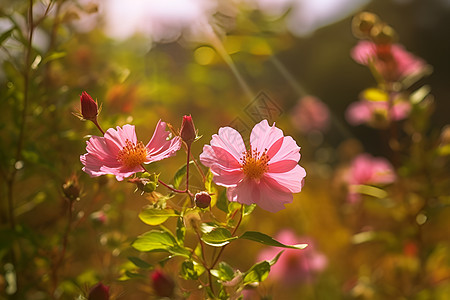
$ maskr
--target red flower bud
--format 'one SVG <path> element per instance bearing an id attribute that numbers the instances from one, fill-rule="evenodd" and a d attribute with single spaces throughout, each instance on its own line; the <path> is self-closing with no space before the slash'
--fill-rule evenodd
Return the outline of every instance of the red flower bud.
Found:
<path id="1" fill-rule="evenodd" d="M 160 297 L 170 297 L 172 296 L 174 292 L 175 284 L 172 279 L 167 276 L 160 270 L 156 270 L 152 273 L 151 277 L 153 282 L 153 288 L 155 292 L 156 295 Z"/>
<path id="2" fill-rule="evenodd" d="M 97 283 L 96 285 L 92 287 L 90 291 L 88 296 L 88 300 L 109 300 L 110 297 L 109 292 L 109 287 L 104 285 L 101 283 Z"/>
<path id="3" fill-rule="evenodd" d="M 190 116 L 184 115 L 183 118 L 181 127 L 180 131 L 180 135 L 183 141 L 189 146 L 197 137 L 197 133 L 191 116 L 189 115 Z"/>
<path id="4" fill-rule="evenodd" d="M 92 98 L 87 92 L 83 91 L 81 97 L 80 95 L 81 107 L 81 113 L 83 118 L 87 120 L 94 120 L 97 118 L 98 112 L 98 106 L 97 102 L 92 99 Z"/>
<path id="5" fill-rule="evenodd" d="M 206 208 L 210 206 L 211 202 L 211 197 L 207 192 L 203 191 L 198 193 L 195 195 L 195 203 L 197 207 L 202 208 Z"/>

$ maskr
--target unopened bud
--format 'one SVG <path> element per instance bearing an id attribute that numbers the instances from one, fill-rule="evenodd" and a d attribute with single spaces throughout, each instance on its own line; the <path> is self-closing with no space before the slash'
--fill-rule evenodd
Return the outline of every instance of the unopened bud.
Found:
<path id="1" fill-rule="evenodd" d="M 93 100 L 93 99 L 87 92 L 83 91 L 81 97 L 80 95 L 81 107 L 81 113 L 83 118 L 87 120 L 94 120 L 97 118 L 98 112 L 98 106 L 97 102 Z"/>
<path id="2" fill-rule="evenodd" d="M 372 13 L 366 12 L 362 12 L 354 17 L 352 21 L 352 30 L 354 35 L 359 38 L 368 38 L 371 30 L 373 26 L 379 22 L 379 20 L 378 16 Z"/>
<path id="3" fill-rule="evenodd" d="M 370 32 L 370 36 L 374 43 L 379 44 L 391 44 L 395 42 L 397 34 L 396 33 L 394 29 L 390 26 L 383 23 L 378 23 L 371 28 Z"/>
<path id="4" fill-rule="evenodd" d="M 137 187 L 137 190 L 139 190 L 143 193 L 150 193 L 156 190 L 156 189 L 158 185 L 158 180 L 159 174 L 152 173 L 152 174 L 146 172 L 141 175 L 141 177 L 129 179 L 128 182 L 135 183 Z"/>
<path id="5" fill-rule="evenodd" d="M 81 191 L 76 175 L 72 175 L 62 186 L 62 189 L 64 194 L 68 200 L 73 201 L 78 200 L 80 196 L 80 189 Z"/>
<path id="6" fill-rule="evenodd" d="M 95 226 L 99 226 L 104 225 L 107 221 L 107 216 L 106 216 L 105 212 L 100 210 L 100 211 L 93 212 L 90 216 L 90 219 Z"/>
<path id="7" fill-rule="evenodd" d="M 174 293 L 175 288 L 175 284 L 173 280 L 161 271 L 162 270 L 156 269 L 151 275 L 153 287 L 154 290 L 156 295 L 160 297 L 171 297 Z"/>
<path id="8" fill-rule="evenodd" d="M 440 137 L 441 145 L 449 145 L 450 143 L 450 125 L 447 125 L 442 129 Z"/>
<path id="9" fill-rule="evenodd" d="M 109 300 L 110 296 L 109 295 L 109 287 L 102 284 L 103 283 L 99 283 L 97 284 L 91 288 L 90 292 L 89 290 L 88 300 Z"/>
<path id="10" fill-rule="evenodd" d="M 207 192 L 203 191 L 201 192 L 200 192 L 195 195 L 195 202 L 196 206 L 203 209 L 209 207 L 211 203 L 211 197 Z"/>
<path id="11" fill-rule="evenodd" d="M 183 118 L 181 127 L 180 132 L 180 136 L 183 141 L 189 146 L 197 137 L 197 133 L 191 116 L 189 115 L 190 116 L 184 115 Z"/>

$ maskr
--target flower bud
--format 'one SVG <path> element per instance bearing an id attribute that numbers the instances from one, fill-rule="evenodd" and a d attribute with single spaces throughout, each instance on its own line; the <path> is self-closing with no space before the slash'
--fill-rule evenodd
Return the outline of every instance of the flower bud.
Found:
<path id="1" fill-rule="evenodd" d="M 99 226 L 104 225 L 107 221 L 107 216 L 104 211 L 100 210 L 100 211 L 93 212 L 90 216 L 90 220 L 91 220 L 94 226 Z"/>
<path id="2" fill-rule="evenodd" d="M 373 26 L 379 22 L 379 20 L 378 16 L 372 13 L 366 12 L 362 12 L 353 18 L 352 23 L 352 27 L 353 33 L 356 37 L 361 38 L 365 38 L 369 37 L 369 34 Z"/>
<path id="3" fill-rule="evenodd" d="M 191 115 L 187 116 L 186 114 L 183 118 L 181 127 L 180 132 L 180 136 L 183 141 L 189 146 L 190 146 L 193 141 L 197 138 L 197 134 Z"/>
<path id="4" fill-rule="evenodd" d="M 62 185 L 62 189 L 65 196 L 68 200 L 73 201 L 78 200 L 80 196 L 80 190 L 81 190 L 78 182 L 78 178 L 74 175 L 73 175 Z"/>
<path id="5" fill-rule="evenodd" d="M 101 283 L 97 283 L 96 285 L 92 287 L 90 291 L 89 290 L 88 300 L 107 300 L 110 298 L 109 291 L 109 287 L 104 285 Z"/>
<path id="6" fill-rule="evenodd" d="M 133 183 L 135 183 L 137 187 L 137 190 L 139 190 L 143 193 L 150 193 L 156 190 L 158 183 L 159 174 L 152 173 L 152 174 L 146 172 L 141 175 L 141 177 L 133 178 L 129 179 L 128 182 Z"/>
<path id="7" fill-rule="evenodd" d="M 391 44 L 395 42 L 396 38 L 396 33 L 394 29 L 390 26 L 383 23 L 380 23 L 373 26 L 370 31 L 370 36 L 375 44 Z"/>
<path id="8" fill-rule="evenodd" d="M 195 202 L 196 206 L 203 209 L 209 207 L 211 203 L 211 196 L 205 191 L 204 191 L 197 193 L 195 196 Z"/>
<path id="9" fill-rule="evenodd" d="M 97 118 L 98 112 L 98 106 L 97 102 L 92 99 L 92 98 L 87 92 L 83 91 L 81 97 L 80 95 L 81 107 L 81 113 L 83 118 L 87 120 L 94 120 Z"/>
<path id="10" fill-rule="evenodd" d="M 151 275 L 153 286 L 154 291 L 157 296 L 162 297 L 170 297 L 174 294 L 175 284 L 173 280 L 161 271 L 162 270 L 156 269 Z"/>

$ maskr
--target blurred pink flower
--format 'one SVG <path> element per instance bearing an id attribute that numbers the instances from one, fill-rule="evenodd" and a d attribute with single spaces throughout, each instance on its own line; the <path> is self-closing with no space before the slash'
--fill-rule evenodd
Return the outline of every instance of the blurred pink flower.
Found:
<path id="1" fill-rule="evenodd" d="M 315 275 L 326 268 L 327 264 L 327 259 L 325 255 L 317 251 L 312 239 L 303 237 L 296 236 L 294 232 L 288 229 L 279 232 L 276 236 L 275 239 L 285 244 L 290 244 L 307 243 L 309 246 L 302 250 L 292 249 L 283 249 L 284 251 L 276 263 L 272 266 L 268 277 L 286 284 L 297 284 L 300 282 L 307 282 L 313 279 Z M 281 251 L 279 248 L 272 247 L 263 250 L 258 256 L 258 261 L 271 260 Z"/>
<path id="2" fill-rule="evenodd" d="M 389 105 L 388 101 L 374 101 L 363 99 L 353 103 L 347 108 L 346 113 L 346 118 L 349 123 L 353 125 L 358 125 L 366 123 L 370 125 L 376 125 L 378 121 L 378 123 L 386 123 L 386 121 L 391 120 L 397 121 L 405 119 L 409 114 L 411 110 L 411 104 L 408 102 L 403 100 L 399 101 L 395 101 L 390 109 L 390 117 L 388 118 Z"/>
<path id="3" fill-rule="evenodd" d="M 94 177 L 106 174 L 111 174 L 116 176 L 117 180 L 121 181 L 125 178 L 135 173 L 143 171 L 141 164 L 146 164 L 164 159 L 174 155 L 181 147 L 180 137 L 176 137 L 171 140 L 166 140 L 169 136 L 169 132 L 165 130 L 167 124 L 159 120 L 152 138 L 145 147 L 141 141 L 137 141 L 134 125 L 125 125 L 121 129 L 118 125 L 116 130 L 112 128 L 108 129 L 103 137 L 93 136 L 87 141 L 87 153 L 79 157 L 84 166 L 83 171 Z"/>
<path id="4" fill-rule="evenodd" d="M 291 119 L 293 124 L 295 128 L 304 133 L 312 132 L 313 130 L 324 131 L 328 128 L 330 121 L 330 113 L 328 108 L 326 104 L 316 97 L 312 96 L 305 96 L 299 100 L 297 104 L 294 108 L 291 115 Z"/>
<path id="5" fill-rule="evenodd" d="M 292 193 L 301 192 L 306 171 L 297 163 L 300 159 L 300 148 L 290 136 L 284 137 L 282 131 L 274 125 L 270 127 L 266 119 L 253 127 L 250 138 L 250 149 L 246 150 L 242 137 L 235 129 L 228 127 L 220 128 L 218 134 L 213 135 L 210 144 L 204 146 L 200 159 L 204 165 L 211 168 L 214 182 L 219 185 L 227 187 L 227 195 L 229 200 L 249 205 L 255 203 L 267 211 L 276 212 L 284 208 L 284 204 L 292 202 L 293 198 Z"/>
<path id="6" fill-rule="evenodd" d="M 396 177 L 394 169 L 390 162 L 386 159 L 381 157 L 374 157 L 366 153 L 358 155 L 352 162 L 349 171 L 348 180 L 349 186 L 366 185 L 378 185 L 389 184 L 395 181 Z M 359 200 L 359 193 L 350 190 L 348 197 L 348 201 L 355 202 Z"/>
<path id="7" fill-rule="evenodd" d="M 358 43 L 352 50 L 351 55 L 354 60 L 359 63 L 365 65 L 369 65 L 370 62 L 373 62 L 374 66 L 378 72 L 388 81 L 397 81 L 408 76 L 417 74 L 423 71 L 426 67 L 426 63 L 421 59 L 406 51 L 403 46 L 399 44 L 385 45 L 378 45 L 372 42 L 363 40 Z"/>

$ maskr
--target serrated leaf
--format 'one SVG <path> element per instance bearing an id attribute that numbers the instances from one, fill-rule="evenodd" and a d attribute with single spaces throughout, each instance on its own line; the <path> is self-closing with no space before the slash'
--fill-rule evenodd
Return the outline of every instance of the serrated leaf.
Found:
<path id="1" fill-rule="evenodd" d="M 238 238 L 237 235 L 233 237 L 228 229 L 221 227 L 219 227 L 214 229 L 210 232 L 206 233 L 201 237 L 202 241 L 209 245 L 216 247 L 220 247 L 225 245 L 229 243 L 229 242 Z"/>
<path id="2" fill-rule="evenodd" d="M 149 225 L 157 225 L 161 224 L 166 221 L 169 217 L 178 216 L 178 214 L 172 209 L 163 209 L 147 208 L 145 209 L 139 213 L 139 218 L 145 223 Z"/>
<path id="3" fill-rule="evenodd" d="M 255 241 L 266 245 L 285 248 L 298 249 L 303 249 L 307 247 L 307 244 L 287 245 L 283 244 L 269 236 L 260 232 L 252 231 L 248 231 L 239 237 L 241 239 L 245 239 Z"/>
<path id="4" fill-rule="evenodd" d="M 244 275 L 243 280 L 243 284 L 246 285 L 254 283 L 256 283 L 264 281 L 267 277 L 270 271 L 270 263 L 267 261 L 263 261 L 252 266 Z"/>
<path id="5" fill-rule="evenodd" d="M 168 252 L 171 247 L 175 246 L 176 242 L 170 234 L 164 231 L 152 230 L 141 235 L 132 243 L 132 247 L 139 251 L 145 252 L 152 251 L 166 251 Z"/>
<path id="6" fill-rule="evenodd" d="M 128 261 L 129 260 L 136 266 L 143 269 L 148 269 L 152 267 L 152 265 L 137 257 L 131 256 L 133 257 L 128 257 Z"/>

